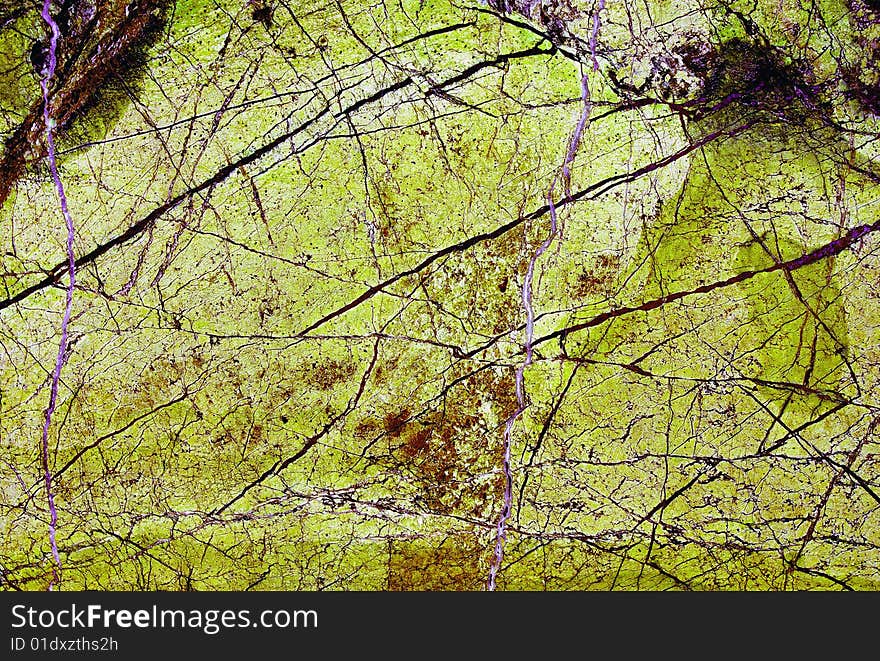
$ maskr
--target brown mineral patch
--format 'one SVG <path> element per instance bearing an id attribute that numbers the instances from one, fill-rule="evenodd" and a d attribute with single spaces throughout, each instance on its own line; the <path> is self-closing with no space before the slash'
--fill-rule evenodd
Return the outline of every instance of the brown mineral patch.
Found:
<path id="1" fill-rule="evenodd" d="M 428 539 L 416 541 L 394 541 L 390 546 L 388 573 L 388 589 L 394 591 L 433 590 L 460 591 L 481 589 L 484 581 L 480 560 L 485 550 L 476 535 L 460 534 L 436 541 L 436 546 L 431 545 L 434 540 Z"/>
<path id="2" fill-rule="evenodd" d="M 383 425 L 386 435 L 392 439 L 396 439 L 402 434 L 403 428 L 411 414 L 409 409 L 404 409 L 398 412 L 387 413 L 383 420 Z"/>
<path id="3" fill-rule="evenodd" d="M 430 449 L 430 440 L 432 432 L 430 427 L 426 427 L 412 435 L 402 446 L 402 453 L 407 457 L 411 459 L 423 456 Z"/>
<path id="4" fill-rule="evenodd" d="M 356 370 L 355 366 L 353 362 L 342 362 L 331 359 L 327 359 L 322 362 L 315 365 L 309 377 L 310 382 L 323 389 L 330 389 L 337 385 L 347 381 L 353 376 Z"/>
<path id="5" fill-rule="evenodd" d="M 580 298 L 605 293 L 614 281 L 619 268 L 619 258 L 615 255 L 600 255 L 595 261 L 591 268 L 585 268 L 578 274 L 576 283 L 573 289 L 574 296 Z"/>

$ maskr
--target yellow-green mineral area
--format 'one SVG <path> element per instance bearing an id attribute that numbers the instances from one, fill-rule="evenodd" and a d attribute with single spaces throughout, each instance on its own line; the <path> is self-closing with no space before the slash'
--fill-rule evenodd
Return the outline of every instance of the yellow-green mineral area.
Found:
<path id="1" fill-rule="evenodd" d="M 876 0 L 392 0 L 49 0 L 0 2 L 0 588 L 20 590 L 667 590 L 880 589 L 880 331 L 880 6 Z"/>

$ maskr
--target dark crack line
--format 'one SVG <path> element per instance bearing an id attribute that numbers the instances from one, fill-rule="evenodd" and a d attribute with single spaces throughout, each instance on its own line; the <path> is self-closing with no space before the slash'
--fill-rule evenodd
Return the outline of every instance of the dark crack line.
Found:
<path id="1" fill-rule="evenodd" d="M 724 280 L 677 292 L 648 301 L 640 305 L 617 308 L 598 315 L 587 321 L 572 325 L 545 335 L 535 340 L 535 346 L 555 339 L 564 338 L 576 332 L 601 325 L 608 320 L 638 312 L 646 312 L 694 295 L 707 293 L 746 281 L 756 276 L 783 270 L 787 272 L 796 270 L 838 254 L 849 248 L 856 241 L 880 229 L 880 220 L 870 225 L 862 225 L 852 228 L 843 236 L 820 247 L 805 255 L 787 261 L 774 264 L 763 269 L 745 271 Z"/>

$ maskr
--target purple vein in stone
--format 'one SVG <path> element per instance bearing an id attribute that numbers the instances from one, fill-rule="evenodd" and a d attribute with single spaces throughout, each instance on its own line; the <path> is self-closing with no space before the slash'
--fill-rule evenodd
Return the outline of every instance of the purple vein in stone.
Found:
<path id="1" fill-rule="evenodd" d="M 525 357 L 515 372 L 515 391 L 517 402 L 517 409 L 505 422 L 503 438 L 503 464 L 504 486 L 502 509 L 497 523 L 494 553 L 487 583 L 487 591 L 495 591 L 497 574 L 501 567 L 504 554 L 504 542 L 506 538 L 506 523 L 511 514 L 512 502 L 512 488 L 511 449 L 513 433 L 516 421 L 528 406 L 525 385 L 525 370 L 531 365 L 533 357 L 534 327 L 533 280 L 536 263 L 549 248 L 558 234 L 558 221 L 556 204 L 553 199 L 559 173 L 552 180 L 547 195 L 550 219 L 550 232 L 530 259 L 521 291 L 521 303 L 526 316 L 524 350 Z M 583 109 L 570 140 L 561 170 L 566 198 L 571 196 L 570 185 L 571 165 L 576 155 L 584 131 L 589 121 L 592 106 L 588 81 L 588 75 L 583 73 L 581 83 Z"/>
<path id="2" fill-rule="evenodd" d="M 43 114 L 49 166 L 67 228 L 67 249 L 69 281 L 66 293 L 66 302 L 61 327 L 61 340 L 52 377 L 49 403 L 46 410 L 42 433 L 42 466 L 50 515 L 49 532 L 49 540 L 54 561 L 53 578 L 49 586 L 50 591 L 60 582 L 61 563 L 56 540 L 57 512 L 52 489 L 52 475 L 49 465 L 48 437 L 53 413 L 56 406 L 60 376 L 66 360 L 66 351 L 75 282 L 74 225 L 69 209 L 63 185 L 57 169 L 56 155 L 53 132 L 55 122 L 50 113 L 50 88 L 57 64 L 57 45 L 60 31 L 50 12 L 51 0 L 44 0 L 41 15 L 51 32 L 48 47 L 44 76 L 41 80 L 43 99 Z"/>
<path id="3" fill-rule="evenodd" d="M 605 0 L 600 0 L 591 18 L 591 32 L 589 42 L 594 72 L 598 70 L 599 66 L 596 54 L 597 39 L 600 26 L 600 13 L 605 7 Z"/>

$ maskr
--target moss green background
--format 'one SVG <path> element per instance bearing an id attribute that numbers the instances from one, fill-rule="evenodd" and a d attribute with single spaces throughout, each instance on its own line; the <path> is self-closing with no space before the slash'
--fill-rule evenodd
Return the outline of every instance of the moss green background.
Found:
<path id="1" fill-rule="evenodd" d="M 163 214 L 149 231 L 79 270 L 69 353 L 50 437 L 64 589 L 482 589 L 488 572 L 501 500 L 502 425 L 516 407 L 513 377 L 522 356 L 521 286 L 528 261 L 549 230 L 546 215 L 438 258 L 307 333 L 301 332 L 379 283 L 415 268 L 431 255 L 542 208 L 581 111 L 580 66 L 559 52 L 512 59 L 442 88 L 436 87 L 474 64 L 550 42 L 473 5 L 436 0 L 372 3 L 276 3 L 268 26 L 241 0 L 178 0 L 127 97 L 118 85 L 58 139 L 80 255 L 119 234 L 154 209 L 275 138 L 318 116 L 303 132 Z M 880 356 L 877 239 L 871 234 L 848 251 L 792 273 L 794 287 L 779 271 L 635 313 L 541 344 L 525 378 L 530 405 L 516 424 L 513 448 L 514 504 L 499 589 L 877 589 L 880 558 L 877 367 Z M 814 122 L 767 121 L 559 210 L 562 231 L 535 271 L 536 337 L 627 307 L 795 258 L 876 219 L 877 186 L 860 168 L 873 164 L 877 123 L 842 94 L 829 96 L 830 114 L 847 132 Z M 662 102 L 610 113 L 622 101 L 607 72 L 638 85 L 677 42 L 717 45 L 745 34 L 742 23 L 719 7 L 653 0 L 638 7 L 608 0 L 601 16 L 601 67 L 588 74 L 594 114 L 573 164 L 572 191 L 644 167 L 743 117 L 740 109 L 688 122 Z M 5 588 L 46 589 L 52 568 L 39 460 L 40 432 L 59 335 L 64 290 L 56 286 L 0 311 L 0 570 Z M 64 258 L 64 225 L 46 168 L 36 163 L 17 182 L 0 215 L 0 293 L 11 296 Z M 838 59 L 870 62 L 851 8 L 821 2 L 820 19 L 789 1 L 742 5 L 774 46 L 811 62 L 817 79 L 834 80 Z M 7 136 L 40 89 L 27 60 L 28 36 L 41 30 L 34 12 L 2 32 L 1 128 Z M 593 5 L 574 3 L 570 30 L 587 39 Z M 347 113 L 343 110 L 406 78 L 412 83 Z M 418 40 L 422 33 L 458 24 L 462 27 Z"/>

